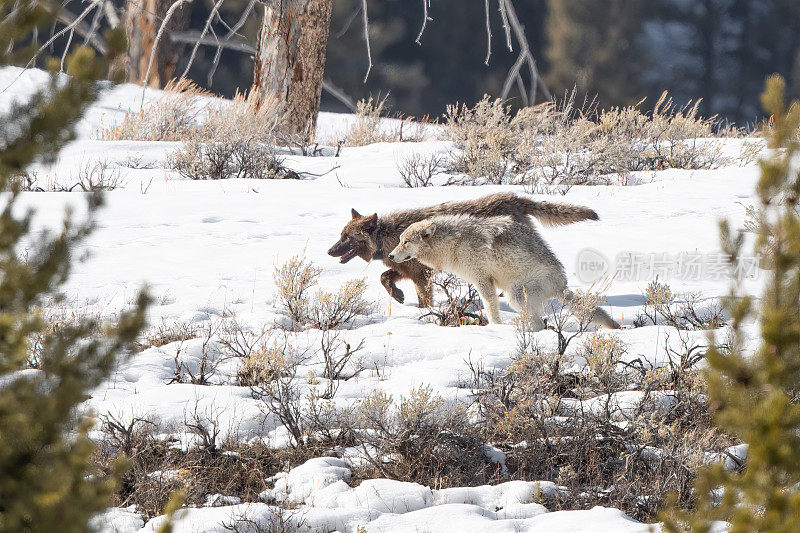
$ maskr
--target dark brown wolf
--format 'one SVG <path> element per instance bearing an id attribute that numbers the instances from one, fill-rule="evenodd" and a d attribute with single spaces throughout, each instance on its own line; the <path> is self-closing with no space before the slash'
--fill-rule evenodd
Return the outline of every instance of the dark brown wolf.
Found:
<path id="1" fill-rule="evenodd" d="M 362 216 L 355 209 L 351 209 L 352 218 L 343 228 L 340 240 L 329 249 L 328 254 L 340 258 L 340 263 L 346 263 L 355 257 L 359 257 L 366 261 L 381 260 L 389 269 L 382 273 L 381 282 L 389 294 L 401 304 L 404 300 L 404 293 L 395 285 L 398 280 L 409 279 L 414 283 L 420 306 L 432 305 L 431 269 L 414 260 L 398 263 L 391 262 L 386 255 L 398 245 L 402 232 L 413 223 L 435 216 L 465 214 L 475 217 L 511 216 L 514 221 L 532 225 L 529 216 L 534 216 L 545 226 L 565 225 L 585 220 L 598 220 L 597 212 L 582 206 L 536 201 L 510 193 L 499 193 L 473 200 L 461 202 L 450 202 L 422 208 L 398 211 L 380 217 L 376 214 Z"/>

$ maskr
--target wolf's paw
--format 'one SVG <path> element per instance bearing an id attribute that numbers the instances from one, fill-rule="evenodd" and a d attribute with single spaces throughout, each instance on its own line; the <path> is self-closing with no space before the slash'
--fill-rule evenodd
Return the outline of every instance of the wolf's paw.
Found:
<path id="1" fill-rule="evenodd" d="M 395 287 L 392 290 L 391 296 L 398 302 L 402 304 L 403 302 L 404 304 L 404 298 L 405 300 L 404 294 L 401 290 Z"/>

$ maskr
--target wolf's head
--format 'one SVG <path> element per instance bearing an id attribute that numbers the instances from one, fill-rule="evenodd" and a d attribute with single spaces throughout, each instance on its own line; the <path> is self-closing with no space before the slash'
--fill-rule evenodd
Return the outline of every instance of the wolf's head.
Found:
<path id="1" fill-rule="evenodd" d="M 340 257 L 340 263 L 346 263 L 357 256 L 367 261 L 371 260 L 379 248 L 377 240 L 378 218 L 376 213 L 370 216 L 361 216 L 355 209 L 351 209 L 352 218 L 345 226 L 342 231 L 340 240 L 328 250 L 328 254 L 334 257 Z"/>
<path id="2" fill-rule="evenodd" d="M 394 262 L 399 263 L 412 259 L 418 258 L 420 254 L 426 250 L 430 249 L 430 240 L 436 231 L 436 226 L 434 222 L 428 220 L 424 220 L 410 225 L 401 235 L 399 244 L 389 254 L 389 259 Z"/>

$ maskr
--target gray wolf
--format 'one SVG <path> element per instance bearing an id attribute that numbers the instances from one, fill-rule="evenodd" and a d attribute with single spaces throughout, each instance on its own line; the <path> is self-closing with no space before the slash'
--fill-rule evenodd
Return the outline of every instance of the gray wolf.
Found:
<path id="1" fill-rule="evenodd" d="M 390 260 L 399 263 L 414 259 L 430 268 L 451 273 L 461 277 L 475 286 L 488 312 L 490 323 L 500 323 L 497 289 L 501 289 L 507 296 L 511 307 L 531 320 L 536 330 L 545 327 L 539 313 L 543 304 L 550 298 L 557 298 L 569 305 L 574 297 L 567 289 L 567 280 L 563 266 L 536 230 L 529 224 L 521 223 L 508 216 L 477 217 L 468 215 L 440 215 L 411 224 L 402 232 L 399 243 L 389 254 Z M 603 309 L 597 308 L 592 313 L 592 321 L 609 328 L 620 327 Z"/>
<path id="2" fill-rule="evenodd" d="M 350 210 L 352 217 L 342 230 L 340 239 L 329 249 L 328 254 L 340 258 L 340 263 L 346 263 L 355 257 L 359 257 L 366 261 L 381 260 L 389 269 L 382 273 L 381 282 L 389 294 L 401 304 L 404 300 L 404 293 L 395 285 L 398 280 L 409 279 L 414 283 L 420 306 L 432 305 L 431 270 L 414 259 L 401 263 L 390 260 L 383 251 L 390 251 L 398 245 L 401 233 L 412 224 L 434 216 L 465 214 L 478 218 L 498 216 L 508 216 L 518 224 L 532 226 L 530 216 L 534 216 L 543 224 L 549 226 L 564 225 L 585 220 L 598 220 L 598 216 L 592 209 L 582 206 L 536 201 L 511 193 L 498 193 L 473 200 L 460 202 L 450 202 L 418 209 L 403 210 L 380 216 L 376 213 L 369 216 L 363 216 L 354 209 Z"/>

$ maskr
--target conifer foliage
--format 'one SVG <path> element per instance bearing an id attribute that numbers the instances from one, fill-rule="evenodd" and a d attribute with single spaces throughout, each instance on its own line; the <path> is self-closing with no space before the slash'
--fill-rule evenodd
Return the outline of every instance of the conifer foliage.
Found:
<path id="1" fill-rule="evenodd" d="M 73 137 L 73 127 L 91 101 L 97 97 L 98 78 L 106 73 L 109 58 L 96 58 L 88 48 L 78 47 L 65 60 L 67 76 L 53 74 L 49 86 L 0 116 L 0 191 L 0 226 L 0 531 L 57 531 L 61 533 L 86 530 L 88 517 L 108 506 L 117 475 L 91 475 L 89 461 L 94 446 L 87 435 L 92 420 L 78 409 L 90 390 L 108 376 L 118 355 L 136 338 L 143 325 L 147 298 L 142 292 L 133 311 L 121 314 L 115 326 L 103 325 L 81 319 L 53 331 L 37 310 L 64 297 L 58 291 L 69 275 L 74 247 L 92 231 L 91 217 L 102 201 L 98 195 L 88 194 L 88 221 L 75 222 L 68 212 L 60 231 L 31 234 L 32 213 L 18 206 L 20 191 L 17 178 L 31 162 L 54 159 L 60 147 Z M 0 0 L 0 66 L 31 57 L 26 55 L 11 57 L 10 49 L 29 38 L 33 28 L 49 24 L 57 6 L 41 2 Z M 124 47 L 124 40 L 108 34 L 106 40 L 118 54 Z M 35 363 L 31 363 L 31 338 L 35 336 L 40 346 Z"/>
<path id="2" fill-rule="evenodd" d="M 765 129 L 773 156 L 760 162 L 761 176 L 756 189 L 759 199 L 759 231 L 755 247 L 769 276 L 760 302 L 740 296 L 741 290 L 735 286 L 725 306 L 731 315 L 734 335 L 726 350 L 713 347 L 708 353 L 710 402 L 717 407 L 717 421 L 721 428 L 749 445 L 745 467 L 740 471 L 726 471 L 719 463 L 700 472 L 695 484 L 698 505 L 692 514 L 674 514 L 667 519 L 668 530 L 708 531 L 714 519 L 731 523 L 731 533 L 800 531 L 800 351 L 800 213 L 800 178 L 798 134 L 800 126 L 800 103 L 785 104 L 784 95 L 785 83 L 779 76 L 768 78 L 762 102 L 772 119 Z M 754 354 L 744 353 L 741 323 L 748 317 L 757 315 L 760 320 L 761 344 Z M 723 248 L 734 260 L 742 254 L 743 233 L 734 233 L 726 222 L 721 224 Z"/>

